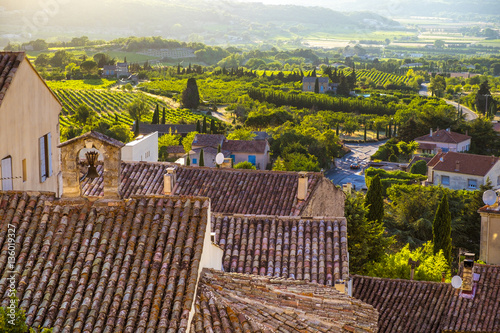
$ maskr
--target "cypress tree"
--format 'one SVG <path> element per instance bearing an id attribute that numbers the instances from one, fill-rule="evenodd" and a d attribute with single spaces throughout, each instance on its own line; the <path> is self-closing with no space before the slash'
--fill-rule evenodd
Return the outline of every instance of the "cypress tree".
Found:
<path id="1" fill-rule="evenodd" d="M 200 127 L 200 123 L 199 120 L 197 120 L 196 125 L 196 132 L 200 133 L 201 129 Z"/>
<path id="2" fill-rule="evenodd" d="M 450 265 L 451 261 L 451 250 L 452 246 L 451 231 L 451 216 L 448 203 L 447 195 L 445 194 L 439 204 L 433 223 L 433 246 L 434 254 L 438 253 L 440 249 L 443 250 L 444 255 Z"/>
<path id="3" fill-rule="evenodd" d="M 207 124 L 206 117 L 203 118 L 202 133 L 207 133 Z"/>
<path id="4" fill-rule="evenodd" d="M 367 136 L 367 126 L 368 125 L 364 124 L 364 142 L 366 142 Z"/>
<path id="5" fill-rule="evenodd" d="M 314 92 L 317 93 L 319 93 L 319 80 L 316 76 L 315 83 Z"/>
<path id="6" fill-rule="evenodd" d="M 190 164 L 190 157 L 191 156 L 187 155 L 186 162 L 186 166 L 189 166 Z"/>
<path id="7" fill-rule="evenodd" d="M 199 157 L 199 165 L 200 167 L 204 166 L 204 153 L 203 149 L 201 149 Z"/>
<path id="8" fill-rule="evenodd" d="M 213 118 L 212 117 L 210 124 L 210 132 L 211 134 L 215 134 L 216 132 L 215 126 L 215 122 Z"/>
<path id="9" fill-rule="evenodd" d="M 187 81 L 187 85 L 185 90 L 182 93 L 182 105 L 187 108 L 194 109 L 198 108 L 200 101 L 199 92 L 196 80 L 195 78 L 189 78 Z"/>
<path id="10" fill-rule="evenodd" d="M 365 206 L 368 210 L 367 217 L 368 221 L 373 221 L 382 222 L 384 214 L 384 210 L 382 192 L 382 188 L 380 178 L 378 174 L 371 179 L 370 184 L 365 199 Z"/>
<path id="11" fill-rule="evenodd" d="M 165 124 L 166 122 L 166 111 L 164 106 L 163 108 L 162 116 L 161 123 L 161 124 Z"/>
<path id="12" fill-rule="evenodd" d="M 156 107 L 154 113 L 153 112 L 152 124 L 159 124 L 159 107 L 157 102 Z"/>

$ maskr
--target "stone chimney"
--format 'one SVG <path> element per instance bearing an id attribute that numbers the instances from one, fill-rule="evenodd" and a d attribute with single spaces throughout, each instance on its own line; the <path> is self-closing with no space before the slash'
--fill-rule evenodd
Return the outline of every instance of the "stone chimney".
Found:
<path id="1" fill-rule="evenodd" d="M 465 253 L 465 258 L 463 263 L 462 280 L 463 280 L 462 287 L 462 291 L 471 292 L 473 288 L 473 284 L 474 262 L 474 253 Z"/>
<path id="2" fill-rule="evenodd" d="M 120 184 L 121 164 L 121 149 L 124 145 L 123 143 L 98 132 L 91 131 L 80 136 L 67 141 L 58 145 L 61 150 L 61 166 L 63 182 L 63 198 L 74 198 L 82 196 L 81 189 L 81 183 L 87 179 L 82 179 L 82 175 L 80 169 L 80 157 L 82 149 L 90 149 L 99 151 L 99 160 L 103 162 L 103 167 L 98 177 L 92 181 L 103 182 L 104 199 L 116 199 L 120 198 L 119 188 Z"/>
<path id="3" fill-rule="evenodd" d="M 166 195 L 170 195 L 173 193 L 175 185 L 176 185 L 176 171 L 174 167 L 171 167 L 167 168 L 167 174 L 164 175 L 164 194 Z"/>
<path id="4" fill-rule="evenodd" d="M 460 171 L 460 162 L 457 160 L 456 162 L 455 171 L 458 172 Z"/>
<path id="5" fill-rule="evenodd" d="M 298 184 L 297 197 L 298 200 L 305 200 L 307 194 L 308 188 L 308 177 L 307 172 L 299 172 Z"/>

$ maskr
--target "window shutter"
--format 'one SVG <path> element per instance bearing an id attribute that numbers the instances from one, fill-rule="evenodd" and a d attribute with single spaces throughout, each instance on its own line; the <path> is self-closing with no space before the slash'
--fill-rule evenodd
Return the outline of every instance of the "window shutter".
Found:
<path id="1" fill-rule="evenodd" d="M 47 162 L 46 165 L 48 169 L 47 172 L 47 177 L 53 176 L 52 175 L 52 160 L 51 141 L 51 133 L 49 132 L 46 136 L 46 150 L 47 154 L 46 158 Z"/>
<path id="2" fill-rule="evenodd" d="M 1 160 L 1 176 L 2 190 L 4 191 L 13 190 L 12 160 L 10 156 Z"/>
<path id="3" fill-rule="evenodd" d="M 45 136 L 43 136 L 39 138 L 39 153 L 40 161 L 39 159 L 40 171 L 40 182 L 44 182 L 46 180 L 46 176 L 45 151 Z"/>

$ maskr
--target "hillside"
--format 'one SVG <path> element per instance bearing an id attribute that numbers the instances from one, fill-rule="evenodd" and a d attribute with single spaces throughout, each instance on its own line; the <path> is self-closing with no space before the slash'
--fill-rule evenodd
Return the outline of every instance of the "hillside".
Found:
<path id="1" fill-rule="evenodd" d="M 283 38 L 306 37 L 313 34 L 344 32 L 353 30 L 388 29 L 402 28 L 398 23 L 377 14 L 363 12 L 354 14 L 347 14 L 319 7 L 308 7 L 289 5 L 265 5 L 261 3 L 244 3 L 220 1 L 193 0 L 189 1 L 147 0 L 105 0 L 101 1 L 91 0 L 85 2 L 85 7 L 75 0 L 58 1 L 59 5 L 50 7 L 30 6 L 27 0 L 16 1 L 6 0 L 0 7 L 0 31 L 4 32 L 3 39 L 14 41 L 23 41 L 27 39 L 57 37 L 61 38 L 84 34 L 92 38 L 108 39 L 124 36 L 159 36 L 184 40 L 204 42 L 213 44 L 230 42 L 235 43 L 261 42 L 273 38 Z M 23 29 L 19 30 L 19 22 L 25 22 Z"/>

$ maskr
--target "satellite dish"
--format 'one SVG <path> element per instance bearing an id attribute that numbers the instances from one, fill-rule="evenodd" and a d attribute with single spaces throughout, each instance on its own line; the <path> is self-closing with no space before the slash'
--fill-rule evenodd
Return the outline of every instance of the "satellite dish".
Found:
<path id="1" fill-rule="evenodd" d="M 461 277 L 457 275 L 458 276 L 454 276 L 451 280 L 451 284 L 453 288 L 458 289 L 462 286 L 462 281 Z"/>
<path id="2" fill-rule="evenodd" d="M 221 165 L 224 161 L 224 155 L 222 153 L 218 153 L 215 158 L 216 164 Z"/>
<path id="3" fill-rule="evenodd" d="M 483 193 L 482 199 L 485 204 L 489 206 L 493 205 L 496 202 L 497 198 L 496 192 L 491 190 L 488 190 Z"/>

